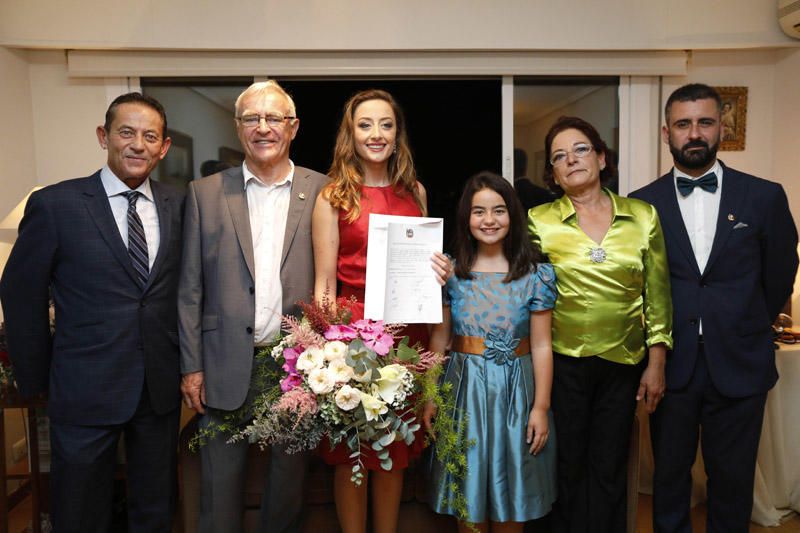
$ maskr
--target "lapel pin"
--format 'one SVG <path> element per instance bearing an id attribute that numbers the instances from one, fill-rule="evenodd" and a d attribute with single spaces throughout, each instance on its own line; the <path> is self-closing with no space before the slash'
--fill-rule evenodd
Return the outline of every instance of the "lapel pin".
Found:
<path id="1" fill-rule="evenodd" d="M 301 192 L 301 193 L 298 194 L 298 198 L 301 200 L 305 200 L 306 196 L 305 194 Z"/>
<path id="2" fill-rule="evenodd" d="M 729 221 L 733 221 L 735 220 L 735 216 L 732 214 L 728 214 L 727 218 L 728 218 Z"/>

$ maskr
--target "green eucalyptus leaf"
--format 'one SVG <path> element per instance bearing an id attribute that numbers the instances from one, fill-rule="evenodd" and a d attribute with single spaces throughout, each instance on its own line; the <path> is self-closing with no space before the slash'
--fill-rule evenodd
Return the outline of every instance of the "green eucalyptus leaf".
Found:
<path id="1" fill-rule="evenodd" d="M 386 447 L 390 445 L 394 441 L 396 437 L 394 432 L 391 432 L 386 434 L 380 438 L 378 442 L 380 442 L 382 446 Z"/>
<path id="2" fill-rule="evenodd" d="M 397 358 L 402 361 L 415 363 L 419 361 L 419 353 L 415 349 L 401 343 L 397 348 Z"/>

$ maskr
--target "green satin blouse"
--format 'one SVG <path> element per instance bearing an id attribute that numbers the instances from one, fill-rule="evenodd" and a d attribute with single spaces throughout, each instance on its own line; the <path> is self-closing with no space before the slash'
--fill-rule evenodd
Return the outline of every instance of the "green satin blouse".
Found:
<path id="1" fill-rule="evenodd" d="M 555 352 L 576 357 L 597 356 L 617 363 L 636 364 L 645 356 L 645 347 L 660 343 L 672 348 L 672 308 L 667 258 L 663 235 L 655 207 L 640 200 L 621 197 L 606 189 L 602 189 L 612 201 L 613 217 L 611 225 L 600 246 L 588 237 L 579 226 L 574 206 L 566 195 L 551 203 L 538 206 L 529 211 L 528 224 L 531 238 L 548 256 L 556 271 L 558 296 L 553 313 L 552 345 Z M 597 262 L 604 252 L 604 260 Z"/>

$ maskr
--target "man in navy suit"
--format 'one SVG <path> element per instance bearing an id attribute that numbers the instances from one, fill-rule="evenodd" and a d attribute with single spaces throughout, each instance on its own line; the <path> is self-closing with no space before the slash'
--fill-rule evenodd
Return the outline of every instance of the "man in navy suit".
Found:
<path id="1" fill-rule="evenodd" d="M 715 158 L 720 140 L 721 99 L 713 88 L 698 83 L 679 88 L 667 99 L 662 136 L 674 159 L 674 170 L 631 195 L 649 202 L 657 208 L 667 244 L 674 312 L 673 329 L 674 346 L 666 361 L 666 393 L 650 422 L 655 463 L 653 517 L 655 532 L 690 532 L 691 471 L 701 431 L 701 447 L 706 470 L 708 499 L 707 532 L 747 533 L 751 511 L 755 466 L 767 392 L 777 381 L 771 325 L 791 293 L 797 266 L 797 233 L 782 186 L 727 167 Z"/>
<path id="2" fill-rule="evenodd" d="M 126 444 L 129 532 L 170 532 L 175 501 L 180 369 L 177 333 L 177 301 L 183 194 L 148 178 L 169 147 L 164 109 L 155 99 L 134 92 L 117 97 L 106 112 L 105 124 L 96 128 L 100 146 L 108 151 L 107 165 L 93 175 L 52 185 L 31 195 L 19 231 L 19 235 L 0 282 L 0 293 L 6 321 L 8 346 L 20 392 L 24 397 L 46 394 L 51 425 L 51 482 L 53 523 L 56 532 L 107 532 L 111 521 L 111 499 L 117 443 L 122 434 Z M 55 333 L 51 336 L 48 314 L 50 294 L 55 304 Z"/>

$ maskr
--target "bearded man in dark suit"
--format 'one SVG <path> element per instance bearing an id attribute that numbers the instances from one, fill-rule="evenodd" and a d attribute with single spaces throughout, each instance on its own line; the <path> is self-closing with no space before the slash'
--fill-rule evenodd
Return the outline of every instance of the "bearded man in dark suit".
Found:
<path id="1" fill-rule="evenodd" d="M 720 141 L 722 104 L 719 95 L 709 85 L 693 84 L 678 88 L 667 100 L 662 135 L 674 159 L 674 170 L 631 195 L 649 202 L 658 209 L 667 248 L 674 314 L 673 325 L 674 346 L 666 361 L 666 392 L 650 422 L 655 463 L 653 520 L 655 532 L 690 532 L 691 469 L 702 430 L 702 450 L 708 481 L 707 532 L 747 533 L 752 506 L 755 465 L 767 393 L 778 380 L 771 325 L 790 295 L 798 264 L 797 233 L 782 186 L 727 167 L 715 157 Z"/>

